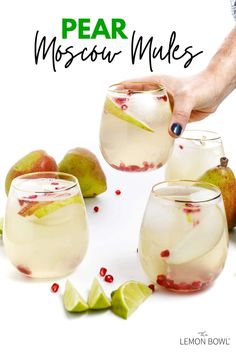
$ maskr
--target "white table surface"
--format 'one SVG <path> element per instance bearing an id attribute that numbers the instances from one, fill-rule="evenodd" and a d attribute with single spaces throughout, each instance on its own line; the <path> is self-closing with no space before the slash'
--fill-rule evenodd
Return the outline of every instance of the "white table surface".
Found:
<path id="1" fill-rule="evenodd" d="M 100 278 L 102 284 L 108 294 L 123 282 L 132 279 L 150 283 L 140 265 L 136 250 L 138 242 L 140 224 L 150 188 L 154 183 L 163 179 L 163 171 L 141 174 L 130 174 L 114 171 L 105 164 L 105 169 L 108 179 L 109 190 L 98 198 L 86 200 L 90 229 L 90 246 L 85 259 L 73 274 L 63 279 L 36 280 L 26 278 L 16 271 L 5 256 L 2 243 L 0 246 L 0 282 L 1 286 L 0 303 L 0 353 L 9 354 L 17 351 L 25 354 L 36 353 L 122 353 L 134 352 L 167 353 L 210 353 L 235 353 L 236 345 L 234 320 L 236 313 L 236 232 L 231 236 L 227 261 L 224 270 L 211 288 L 202 292 L 190 295 L 180 295 L 159 291 L 153 294 L 127 321 L 116 316 L 110 311 L 73 315 L 67 314 L 64 310 L 61 297 L 66 279 L 69 278 L 85 297 L 93 279 L 98 273 L 101 266 L 105 266 L 114 277 L 114 283 L 108 285 Z M 180 344 L 184 337 L 199 337 L 199 331 L 206 331 L 207 337 L 228 337 L 230 345 L 186 346 Z M 59 293 L 51 293 L 50 287 L 54 280 L 60 284 Z M 97 204 L 100 208 L 99 213 L 94 213 L 93 208 Z M 117 197 L 114 192 L 119 188 L 123 193 Z"/>

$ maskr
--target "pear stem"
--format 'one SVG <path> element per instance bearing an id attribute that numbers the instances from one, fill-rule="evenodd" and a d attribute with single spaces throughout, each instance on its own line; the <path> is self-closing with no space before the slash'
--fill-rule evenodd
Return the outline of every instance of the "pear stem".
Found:
<path id="1" fill-rule="evenodd" d="M 222 157 L 221 159 L 220 157 L 220 166 L 223 167 L 227 167 L 228 163 L 228 159 L 226 157 Z"/>

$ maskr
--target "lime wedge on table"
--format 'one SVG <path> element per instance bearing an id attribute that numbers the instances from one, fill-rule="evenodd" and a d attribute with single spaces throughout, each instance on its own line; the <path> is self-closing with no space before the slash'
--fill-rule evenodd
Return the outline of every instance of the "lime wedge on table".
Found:
<path id="1" fill-rule="evenodd" d="M 41 218 L 47 215 L 56 211 L 61 208 L 71 204 L 78 203 L 82 203 L 82 197 L 79 195 L 75 195 L 71 197 L 66 199 L 54 201 L 44 202 L 31 202 L 25 207 L 19 211 L 19 215 L 23 216 L 27 216 L 34 215 L 38 218 Z"/>
<path id="2" fill-rule="evenodd" d="M 112 311 L 117 315 L 125 319 L 126 319 L 152 294 L 152 290 L 147 286 L 139 282 L 133 281 L 129 281 L 120 286 L 116 291 L 112 293 Z"/>
<path id="3" fill-rule="evenodd" d="M 89 293 L 88 302 L 89 308 L 92 309 L 97 310 L 109 308 L 111 306 L 111 302 L 110 301 L 106 295 L 100 284 L 96 278 L 95 278 L 93 282 Z"/>
<path id="4" fill-rule="evenodd" d="M 138 127 L 150 132 L 154 132 L 154 130 L 144 123 L 136 119 L 128 114 L 118 106 L 111 100 L 108 98 L 106 98 L 105 105 L 105 107 L 104 107 L 107 112 L 120 119 L 127 122 L 132 124 Z"/>
<path id="5" fill-rule="evenodd" d="M 225 227 L 224 217 L 221 210 L 218 206 L 213 206 L 202 212 L 203 216 L 199 218 L 199 224 L 186 234 L 186 236 L 175 245 L 170 251 L 169 257 L 162 259 L 168 264 L 180 264 L 192 261 L 197 258 L 209 252 L 217 245 L 221 238 Z"/>
<path id="6" fill-rule="evenodd" d="M 2 237 L 3 229 L 3 218 L 0 218 L 0 239 Z"/>
<path id="7" fill-rule="evenodd" d="M 88 305 L 79 293 L 68 280 L 66 283 L 64 295 L 63 296 L 63 300 L 65 309 L 69 312 L 83 312 L 89 309 Z"/>

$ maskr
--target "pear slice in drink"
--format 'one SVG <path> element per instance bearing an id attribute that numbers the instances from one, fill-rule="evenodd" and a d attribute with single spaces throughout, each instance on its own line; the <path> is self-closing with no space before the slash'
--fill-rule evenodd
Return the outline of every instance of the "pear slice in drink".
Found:
<path id="1" fill-rule="evenodd" d="M 110 99 L 108 98 L 106 98 L 105 104 L 104 108 L 106 112 L 111 114 L 115 117 L 134 125 L 149 132 L 153 132 L 155 131 L 146 124 L 136 119 L 127 113 L 123 110 Z"/>
<path id="2" fill-rule="evenodd" d="M 199 215 L 199 224 L 197 225 L 180 240 L 173 248 L 169 249 L 169 256 L 163 259 L 166 263 L 170 265 L 172 264 L 177 265 L 185 263 L 190 262 L 198 258 L 203 256 L 213 249 L 218 243 L 223 235 L 225 224 L 224 216 L 221 210 L 218 206 L 213 205 L 208 208 L 204 210 L 202 218 Z"/>

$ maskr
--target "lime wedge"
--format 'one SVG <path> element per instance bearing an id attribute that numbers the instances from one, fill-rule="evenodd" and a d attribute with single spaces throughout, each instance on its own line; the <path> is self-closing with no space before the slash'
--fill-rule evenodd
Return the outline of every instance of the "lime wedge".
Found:
<path id="1" fill-rule="evenodd" d="M 141 283 L 134 281 L 128 281 L 119 287 L 116 291 L 112 293 L 112 311 L 117 315 L 125 319 L 126 319 L 152 294 L 152 290 L 147 286 Z"/>
<path id="2" fill-rule="evenodd" d="M 1 218 L 0 219 L 0 239 L 2 237 L 3 231 L 3 220 L 5 219 Z"/>
<path id="3" fill-rule="evenodd" d="M 150 132 L 154 132 L 154 130 L 144 123 L 134 118 L 128 114 L 118 106 L 111 100 L 108 98 L 106 98 L 105 105 L 104 107 L 107 112 L 120 119 L 127 122 L 132 124 L 138 127 Z"/>
<path id="4" fill-rule="evenodd" d="M 109 308 L 111 306 L 111 302 L 110 301 L 107 297 L 105 293 L 97 279 L 95 278 L 93 282 L 89 293 L 88 302 L 89 308 L 92 309 L 97 310 Z"/>
<path id="5" fill-rule="evenodd" d="M 63 297 L 64 306 L 67 311 L 70 312 L 83 312 L 89 309 L 88 305 L 82 297 L 78 292 L 72 285 L 69 281 L 66 282 L 65 291 Z"/>

